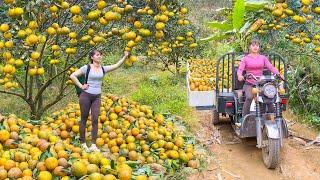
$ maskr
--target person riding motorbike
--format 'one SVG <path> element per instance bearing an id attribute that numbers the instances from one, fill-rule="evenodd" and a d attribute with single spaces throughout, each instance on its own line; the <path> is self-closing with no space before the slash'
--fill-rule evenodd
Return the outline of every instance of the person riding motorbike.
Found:
<path id="1" fill-rule="evenodd" d="M 283 79 L 284 79 L 283 75 L 281 75 L 277 69 L 272 65 L 267 57 L 261 54 L 260 53 L 260 43 L 258 39 L 253 39 L 250 43 L 249 50 L 249 54 L 243 57 L 240 63 L 239 67 L 237 71 L 238 79 L 240 81 L 245 81 L 243 88 L 243 90 L 245 94 L 245 100 L 242 111 L 242 117 L 239 122 L 235 124 L 240 127 L 242 122 L 245 116 L 250 113 L 250 108 L 254 95 L 252 92 L 253 87 L 255 83 L 255 80 L 251 78 L 248 78 L 245 80 L 243 73 L 245 70 L 246 74 L 251 74 L 258 77 L 263 75 L 263 69 L 266 68 L 272 72 L 273 74 L 278 75 Z M 274 112 L 274 107 L 273 103 L 268 103 L 268 108 L 269 112 Z"/>

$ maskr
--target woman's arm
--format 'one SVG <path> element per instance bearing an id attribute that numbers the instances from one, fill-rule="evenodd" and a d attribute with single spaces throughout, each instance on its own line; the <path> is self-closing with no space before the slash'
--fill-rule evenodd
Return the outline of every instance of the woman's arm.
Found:
<path id="1" fill-rule="evenodd" d="M 273 74 L 277 75 L 281 75 L 280 76 L 283 80 L 285 79 L 283 75 L 280 74 L 280 73 L 277 68 L 276 68 L 272 65 L 267 57 L 266 56 L 264 61 L 265 65 L 269 71 L 270 70 Z"/>
<path id="2" fill-rule="evenodd" d="M 106 72 L 112 71 L 120 67 L 124 62 L 129 55 L 129 52 L 125 52 L 123 57 L 115 64 L 107 66 L 104 66 Z"/>
<path id="3" fill-rule="evenodd" d="M 238 79 L 239 81 L 243 81 L 244 79 L 243 74 L 244 69 L 245 71 L 246 63 L 245 58 L 247 57 L 244 57 L 241 61 L 237 71 Z"/>
<path id="4" fill-rule="evenodd" d="M 88 89 L 88 85 L 87 84 L 83 85 L 81 84 L 77 77 L 83 75 L 84 73 L 79 69 L 77 70 L 70 75 L 70 78 L 75 84 L 76 85 L 80 88 L 86 90 L 84 89 Z"/>
<path id="5" fill-rule="evenodd" d="M 276 69 L 278 68 L 276 68 L 272 65 L 267 57 L 265 57 L 264 60 L 265 67 L 269 70 L 274 74 L 279 74 L 279 71 Z"/>

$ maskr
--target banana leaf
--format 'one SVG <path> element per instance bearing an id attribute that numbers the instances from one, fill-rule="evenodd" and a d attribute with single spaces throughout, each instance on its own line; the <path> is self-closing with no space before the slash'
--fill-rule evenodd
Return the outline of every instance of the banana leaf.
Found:
<path id="1" fill-rule="evenodd" d="M 211 36 L 201 39 L 199 40 L 202 41 L 206 41 L 204 42 L 209 41 L 214 41 L 212 40 L 219 41 L 225 39 L 229 37 L 234 34 L 235 34 L 236 31 L 234 30 L 230 30 L 232 31 L 228 31 L 223 33 L 214 34 Z"/>
<path id="2" fill-rule="evenodd" d="M 271 1 L 273 0 L 246 0 L 245 3 L 245 7 L 247 11 L 254 11 L 262 9 L 267 5 L 273 2 Z"/>
<path id="3" fill-rule="evenodd" d="M 210 26 L 208 27 L 210 27 L 214 29 L 219 29 L 221 31 L 228 31 L 233 29 L 233 28 L 232 24 L 228 21 L 223 21 L 221 22 L 217 21 L 214 21 L 206 23 Z"/>
<path id="4" fill-rule="evenodd" d="M 239 29 L 243 26 L 245 18 L 245 1 L 243 0 L 237 0 L 234 5 L 233 11 L 232 14 L 232 20 L 233 28 L 237 30 L 241 30 Z"/>

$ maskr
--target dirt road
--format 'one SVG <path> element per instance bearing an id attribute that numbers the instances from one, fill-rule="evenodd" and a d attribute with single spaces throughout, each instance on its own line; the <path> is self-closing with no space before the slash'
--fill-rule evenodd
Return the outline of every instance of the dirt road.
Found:
<path id="1" fill-rule="evenodd" d="M 215 162 L 211 163 L 207 169 L 203 172 L 189 177 L 189 179 L 240 179 L 253 180 L 258 179 L 275 180 L 279 179 L 312 180 L 320 180 L 320 146 L 315 146 L 305 147 L 305 141 L 299 138 L 293 137 L 286 139 L 285 144 L 281 152 L 281 163 L 279 167 L 274 170 L 270 170 L 265 167 L 262 160 L 261 150 L 255 147 L 256 143 L 255 138 L 243 140 L 237 138 L 229 122 L 224 122 L 214 127 L 211 124 L 209 120 L 211 117 L 204 111 L 198 111 L 198 117 L 201 127 L 197 134 L 198 137 L 203 143 L 208 144 L 208 148 L 215 154 Z M 317 132 L 297 122 L 291 121 L 290 123 L 290 130 L 298 136 L 310 139 L 315 139 L 317 135 Z M 211 139 L 219 139 L 213 142 Z M 293 119 L 291 115 L 289 118 Z"/>

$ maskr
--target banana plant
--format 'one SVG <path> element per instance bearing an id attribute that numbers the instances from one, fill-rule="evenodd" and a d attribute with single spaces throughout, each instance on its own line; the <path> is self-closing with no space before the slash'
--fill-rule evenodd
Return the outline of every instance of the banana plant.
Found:
<path id="1" fill-rule="evenodd" d="M 255 20 L 255 16 L 249 16 L 248 13 L 255 12 L 263 11 L 264 7 L 272 2 L 272 0 L 234 0 L 234 4 L 232 9 L 228 8 L 217 9 L 218 13 L 226 15 L 226 20 L 220 21 L 215 21 L 207 22 L 208 26 L 214 30 L 216 30 L 215 33 L 208 37 L 201 39 L 201 41 L 219 41 L 231 37 L 231 36 L 236 37 L 235 40 L 241 46 L 242 50 L 246 50 L 246 40 L 248 36 L 248 31 L 250 27 Z"/>

